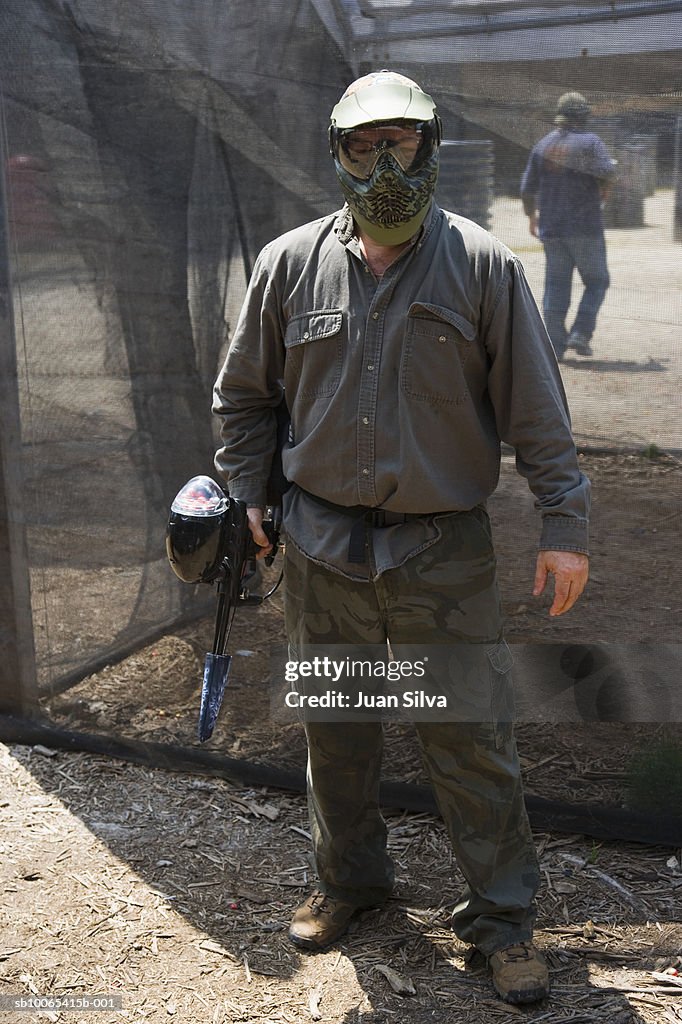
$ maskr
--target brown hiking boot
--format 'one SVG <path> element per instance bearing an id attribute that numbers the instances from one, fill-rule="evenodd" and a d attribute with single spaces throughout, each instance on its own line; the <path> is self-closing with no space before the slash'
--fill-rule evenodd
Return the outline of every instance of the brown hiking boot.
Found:
<path id="1" fill-rule="evenodd" d="M 331 945 L 346 932 L 351 919 L 361 908 L 326 895 L 316 889 L 305 902 L 298 907 L 293 916 L 288 933 L 291 941 L 298 946 L 311 951 L 322 950 Z"/>
<path id="2" fill-rule="evenodd" d="M 523 941 L 492 954 L 488 959 L 492 974 L 493 985 L 502 999 L 513 1004 L 530 1003 L 547 997 L 549 993 L 549 978 L 548 971 L 544 958 L 531 942 Z"/>

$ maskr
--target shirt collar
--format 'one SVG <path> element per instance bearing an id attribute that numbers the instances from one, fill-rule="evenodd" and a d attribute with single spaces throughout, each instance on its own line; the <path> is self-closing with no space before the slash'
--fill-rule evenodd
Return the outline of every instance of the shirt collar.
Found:
<path id="1" fill-rule="evenodd" d="M 341 244 L 347 246 L 354 236 L 354 221 L 348 204 L 344 204 L 343 208 L 337 213 L 335 222 L 334 229 Z"/>
<path id="2" fill-rule="evenodd" d="M 340 243 L 346 246 L 355 238 L 355 226 L 349 204 L 344 204 L 343 208 L 337 213 L 334 228 Z M 413 244 L 425 239 L 430 232 L 440 212 L 433 198 L 424 221 L 417 235 L 413 240 Z"/>

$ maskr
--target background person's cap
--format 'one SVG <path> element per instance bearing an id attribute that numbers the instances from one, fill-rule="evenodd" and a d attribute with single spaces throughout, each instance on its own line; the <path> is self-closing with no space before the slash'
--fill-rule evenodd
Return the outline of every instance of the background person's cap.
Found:
<path id="1" fill-rule="evenodd" d="M 590 113 L 590 107 L 585 97 L 580 92 L 567 92 L 558 99 L 556 110 L 555 123 L 559 125 L 579 121 L 584 121 Z"/>

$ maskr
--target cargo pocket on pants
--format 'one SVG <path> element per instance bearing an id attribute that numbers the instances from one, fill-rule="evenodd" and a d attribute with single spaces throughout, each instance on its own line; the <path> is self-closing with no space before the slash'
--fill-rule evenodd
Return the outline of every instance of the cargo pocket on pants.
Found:
<path id="1" fill-rule="evenodd" d="M 496 748 L 500 749 L 511 740 L 513 730 L 514 710 L 513 682 L 512 677 L 513 656 L 506 642 L 502 641 L 486 651 L 489 664 L 491 701 L 491 718 Z"/>

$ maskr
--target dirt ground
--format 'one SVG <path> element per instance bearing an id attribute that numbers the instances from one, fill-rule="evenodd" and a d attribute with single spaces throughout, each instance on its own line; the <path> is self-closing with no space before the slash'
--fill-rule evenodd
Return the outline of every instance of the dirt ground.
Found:
<path id="1" fill-rule="evenodd" d="M 365 914 L 332 950 L 316 956 L 303 955 L 286 940 L 287 919 L 313 883 L 304 797 L 276 789 L 250 789 L 219 779 L 132 765 L 102 756 L 40 747 L 1 747 L 0 798 L 4 826 L 0 842 L 4 921 L 0 947 L 0 993 L 63 997 L 122 995 L 122 1010 L 98 1013 L 96 1021 L 205 1021 L 213 1024 L 321 1021 L 414 1024 L 443 1019 L 479 1024 L 590 1022 L 665 1024 L 682 1020 L 682 989 L 660 974 L 682 963 L 682 849 L 536 831 L 542 870 L 537 939 L 549 958 L 554 988 L 551 999 L 532 1008 L 510 1008 L 496 1000 L 483 963 L 471 961 L 448 927 L 462 881 L 439 820 L 427 814 L 386 811 L 398 879 L 394 896 L 384 908 Z M 558 623 L 547 618 L 548 600 L 529 598 L 536 527 L 534 510 L 508 459 L 491 506 L 509 640 L 514 643 L 584 645 L 652 642 L 675 645 L 679 631 L 679 515 L 682 507 L 681 464 L 673 457 L 583 456 L 595 493 L 593 577 L 581 606 Z M 48 701 L 45 709 L 62 728 L 193 746 L 203 654 L 211 641 L 212 623 L 203 622 L 167 637 Z M 627 802 L 629 753 L 680 733 L 675 724 L 606 722 L 581 725 L 556 722 L 522 722 L 518 732 L 527 793 L 614 806 Z M 225 706 L 208 749 L 226 756 L 297 769 L 304 767 L 305 745 L 300 726 L 274 724 L 268 704 L 269 649 L 283 630 L 279 595 L 267 607 L 240 610 L 233 631 L 234 664 Z M 385 777 L 403 782 L 424 780 L 410 727 L 390 724 L 386 737 Z M 394 971 L 415 994 L 398 994 L 386 974 Z M 50 1012 L 48 1020 L 74 1020 L 72 1011 Z M 20 1024 L 25 1012 L 2 1016 Z"/>
<path id="2" fill-rule="evenodd" d="M 389 842 L 398 878 L 394 896 L 383 909 L 366 913 L 336 947 L 316 957 L 299 953 L 285 938 L 289 913 L 309 889 L 311 873 L 303 798 L 268 791 L 244 791 L 223 782 L 164 773 L 89 755 L 20 748 L 2 749 L 2 881 L 5 921 L 0 948 L 0 993 L 60 997 L 121 995 L 123 1010 L 97 1013 L 93 1020 L 241 1022 L 257 1024 L 312 1021 L 417 1024 L 443 1019 L 478 1024 L 589 1022 L 679 1022 L 680 990 L 659 976 L 680 962 L 680 850 L 593 843 L 577 837 L 537 834 L 543 877 L 537 938 L 549 958 L 554 988 L 550 1000 L 526 1010 L 507 1007 L 495 998 L 482 963 L 465 960 L 466 951 L 447 926 L 461 883 L 439 820 L 396 812 L 388 816 Z M 392 989 L 384 969 L 394 971 L 415 993 L 401 996 Z M 54 1011 L 39 1018 L 60 1021 L 83 1019 L 78 1014 Z M 17 1012 L 3 1018 L 20 1024 L 28 1015 Z"/>

